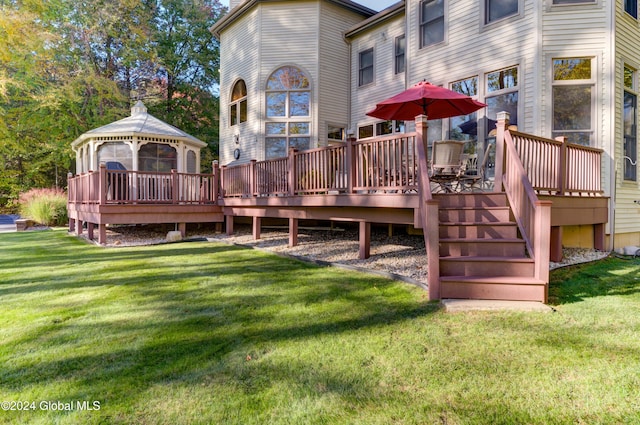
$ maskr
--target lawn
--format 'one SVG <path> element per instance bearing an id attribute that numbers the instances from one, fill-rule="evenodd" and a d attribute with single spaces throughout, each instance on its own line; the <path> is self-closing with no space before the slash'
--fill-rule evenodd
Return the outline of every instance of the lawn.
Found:
<path id="1" fill-rule="evenodd" d="M 213 243 L 201 242 L 109 249 L 92 246 L 59 231 L 0 234 L 0 424 L 464 424 L 640 424 L 640 260 L 611 259 L 552 272 L 550 295 L 555 313 L 492 312 L 446 313 L 427 301 L 424 290 L 371 275 L 311 265 L 257 251 Z"/>

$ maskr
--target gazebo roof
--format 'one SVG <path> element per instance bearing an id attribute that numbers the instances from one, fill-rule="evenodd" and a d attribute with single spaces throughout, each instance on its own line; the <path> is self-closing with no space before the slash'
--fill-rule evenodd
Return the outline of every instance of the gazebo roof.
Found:
<path id="1" fill-rule="evenodd" d="M 83 134 L 71 143 L 75 147 L 90 139 L 100 137 L 112 137 L 119 136 L 123 137 L 132 136 L 157 137 L 164 139 L 175 140 L 181 140 L 193 145 L 200 147 L 205 147 L 206 143 L 163 121 L 149 114 L 146 107 L 142 101 L 138 101 L 131 109 L 131 116 L 89 131 Z"/>

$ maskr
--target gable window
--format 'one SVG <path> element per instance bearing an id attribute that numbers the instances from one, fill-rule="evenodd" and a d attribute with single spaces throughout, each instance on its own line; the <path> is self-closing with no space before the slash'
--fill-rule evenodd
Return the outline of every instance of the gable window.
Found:
<path id="1" fill-rule="evenodd" d="M 637 181 L 637 119 L 638 115 L 637 104 L 637 71 L 625 66 L 624 69 L 624 85 L 623 108 L 623 126 L 624 144 L 623 148 L 624 160 L 623 172 L 624 176 L 624 180 Z"/>
<path id="2" fill-rule="evenodd" d="M 420 47 L 423 47 L 439 43 L 444 41 L 445 31 L 445 20 L 444 13 L 445 9 L 444 0 L 423 0 L 420 4 Z"/>
<path id="3" fill-rule="evenodd" d="M 519 10 L 519 0 L 485 0 L 485 25 L 502 19 L 510 16 L 518 14 Z"/>
<path id="4" fill-rule="evenodd" d="M 624 8 L 625 12 L 632 16 L 632 17 L 637 19 L 638 15 L 638 0 L 624 0 Z"/>
<path id="5" fill-rule="evenodd" d="M 372 47 L 359 53 L 359 87 L 373 82 L 374 68 L 374 51 Z"/>
<path id="6" fill-rule="evenodd" d="M 229 117 L 230 115 L 230 125 L 233 126 L 247 121 L 247 91 L 245 82 L 242 80 L 238 80 L 234 86 L 232 91 Z"/>
<path id="7" fill-rule="evenodd" d="M 588 146 L 593 144 L 594 100 L 595 86 L 593 74 L 592 58 L 558 58 L 553 60 L 552 68 L 553 72 L 552 102 L 553 110 L 553 137 L 565 136 L 569 142 Z"/>
<path id="8" fill-rule="evenodd" d="M 266 155 L 267 159 L 287 156 L 288 149 L 293 148 L 301 150 L 309 149 L 310 145 L 311 127 L 310 123 L 311 93 L 309 78 L 299 68 L 292 66 L 285 66 L 275 71 L 267 81 L 266 94 L 266 111 L 267 121 L 265 125 L 265 133 Z"/>
<path id="9" fill-rule="evenodd" d="M 405 35 L 403 35 L 395 38 L 395 74 L 403 73 L 405 70 L 405 48 L 406 46 Z"/>

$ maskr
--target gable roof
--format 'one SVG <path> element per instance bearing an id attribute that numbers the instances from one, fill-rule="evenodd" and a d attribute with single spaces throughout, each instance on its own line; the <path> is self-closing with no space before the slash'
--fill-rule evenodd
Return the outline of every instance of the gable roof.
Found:
<path id="1" fill-rule="evenodd" d="M 146 136 L 157 137 L 168 139 L 181 140 L 200 147 L 205 147 L 206 143 L 167 123 L 155 117 L 147 112 L 147 108 L 142 101 L 138 101 L 131 110 L 131 116 L 95 129 L 89 131 L 83 134 L 71 143 L 73 147 L 77 146 L 87 139 L 99 137 L 130 136 Z"/>
<path id="2" fill-rule="evenodd" d="M 355 36 L 362 32 L 374 27 L 387 21 L 388 20 L 405 13 L 405 1 L 401 0 L 393 4 L 376 14 L 359 23 L 344 33 L 346 38 L 350 38 Z"/>
<path id="3" fill-rule="evenodd" d="M 259 3 L 281 2 L 284 0 L 245 0 L 222 17 L 210 28 L 210 32 L 217 38 L 219 39 L 222 32 L 230 25 Z M 323 0 L 345 8 L 351 11 L 362 15 L 364 19 L 368 18 L 376 14 L 376 11 L 350 0 Z M 298 0 L 287 0 L 290 1 L 300 1 Z"/>

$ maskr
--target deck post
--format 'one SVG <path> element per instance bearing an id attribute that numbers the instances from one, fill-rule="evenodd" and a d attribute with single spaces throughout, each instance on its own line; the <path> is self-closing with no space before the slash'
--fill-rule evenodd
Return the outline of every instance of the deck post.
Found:
<path id="1" fill-rule="evenodd" d="M 178 181 L 178 177 L 177 170 L 173 169 L 171 171 L 171 188 L 172 186 L 171 192 L 172 204 L 177 204 L 179 199 L 178 186 L 179 188 Z"/>
<path id="2" fill-rule="evenodd" d="M 76 219 L 71 217 L 69 217 L 69 226 L 68 230 L 69 232 L 73 232 L 75 231 Z"/>
<path id="3" fill-rule="evenodd" d="M 219 163 L 217 159 L 212 162 L 212 173 L 211 192 L 207 195 L 211 197 L 210 201 L 211 201 L 217 204 L 218 200 L 219 187 L 220 181 L 220 172 Z"/>
<path id="4" fill-rule="evenodd" d="M 601 251 L 606 251 L 605 244 L 605 223 L 593 224 L 594 238 L 594 248 Z"/>
<path id="5" fill-rule="evenodd" d="M 101 245 L 106 245 L 107 241 L 106 230 L 106 224 L 100 222 L 99 226 L 99 230 L 98 243 Z"/>
<path id="6" fill-rule="evenodd" d="M 224 199 L 225 193 L 225 170 L 228 166 L 224 165 L 220 167 L 219 183 L 220 197 Z"/>
<path id="7" fill-rule="evenodd" d="M 289 241 L 288 246 L 291 247 L 297 246 L 298 242 L 298 219 L 296 218 L 289 218 Z"/>
<path id="8" fill-rule="evenodd" d="M 428 295 L 429 300 L 437 300 L 441 299 L 440 288 L 440 278 L 439 263 L 440 259 L 439 244 L 439 201 L 436 199 L 428 199 L 423 206 L 424 210 L 423 229 L 424 237 L 426 245 L 427 263 L 427 273 Z M 433 227 L 431 231 L 428 230 L 427 226 Z"/>
<path id="9" fill-rule="evenodd" d="M 288 154 L 288 190 L 289 196 L 295 196 L 296 192 L 297 173 L 295 161 L 295 154 L 298 150 L 290 147 Z"/>
<path id="10" fill-rule="evenodd" d="M 83 234 L 83 230 L 84 222 L 80 219 L 78 219 L 76 225 L 76 234 L 77 236 L 81 236 Z"/>
<path id="11" fill-rule="evenodd" d="M 248 196 L 251 197 L 258 196 L 259 194 L 257 190 L 256 173 L 256 166 L 257 160 L 253 159 L 250 161 L 250 165 L 249 186 L 249 192 Z"/>
<path id="12" fill-rule="evenodd" d="M 90 222 L 88 222 L 87 225 L 87 231 L 89 241 L 94 239 L 94 223 Z"/>
<path id="13" fill-rule="evenodd" d="M 105 164 L 101 164 L 99 171 L 99 205 L 105 205 L 107 197 L 107 172 Z"/>
<path id="14" fill-rule="evenodd" d="M 185 222 L 181 222 L 179 223 L 178 224 L 178 229 L 180 232 L 182 238 L 185 238 L 186 236 L 186 224 Z"/>
<path id="15" fill-rule="evenodd" d="M 495 167 L 494 188 L 494 192 L 502 192 L 502 183 L 503 179 L 505 155 L 504 154 L 504 135 L 507 130 L 509 125 L 510 115 L 508 112 L 502 111 L 497 114 L 497 122 L 496 126 L 497 132 L 496 136 Z"/>
<path id="16" fill-rule="evenodd" d="M 370 258 L 370 252 L 371 230 L 371 223 L 369 222 L 363 221 L 359 223 L 359 259 L 363 260 Z"/>
<path id="17" fill-rule="evenodd" d="M 558 185 L 558 195 L 562 196 L 565 192 L 566 188 L 566 179 L 567 161 L 566 150 L 567 138 L 564 136 L 559 136 L 554 139 L 562 143 L 560 150 L 559 160 L 557 173 Z"/>
<path id="18" fill-rule="evenodd" d="M 563 231 L 561 226 L 551 226 L 550 243 L 550 260 L 554 262 L 560 262 L 563 256 L 562 247 L 562 239 Z"/>
<path id="19" fill-rule="evenodd" d="M 231 215 L 225 215 L 226 233 L 228 235 L 232 235 L 234 232 L 234 217 Z"/>
<path id="20" fill-rule="evenodd" d="M 542 201 L 538 200 L 535 204 L 534 229 L 534 235 L 531 235 L 534 241 L 534 247 L 533 245 L 535 265 L 535 278 L 545 282 L 545 293 L 543 302 L 547 303 L 548 293 L 549 271 L 550 247 L 551 211 L 552 201 Z"/>
<path id="21" fill-rule="evenodd" d="M 354 192 L 353 189 L 356 173 L 356 168 L 353 142 L 355 141 L 355 137 L 351 135 L 346 139 L 346 147 L 345 145 L 346 153 L 347 178 L 346 185 L 346 193 L 351 194 Z"/>
<path id="22" fill-rule="evenodd" d="M 261 217 L 254 216 L 253 219 L 253 229 L 252 231 L 254 240 L 259 240 L 261 237 Z"/>

